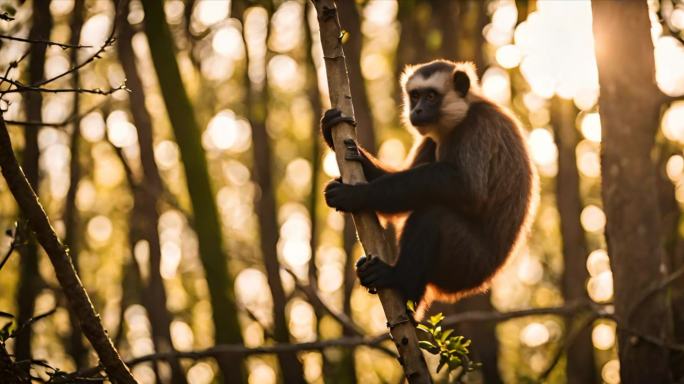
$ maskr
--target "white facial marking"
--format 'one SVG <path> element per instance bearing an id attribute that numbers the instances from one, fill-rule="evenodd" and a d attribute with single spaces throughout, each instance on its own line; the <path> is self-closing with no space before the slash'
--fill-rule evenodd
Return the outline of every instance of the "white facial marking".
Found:
<path id="1" fill-rule="evenodd" d="M 426 78 L 419 74 L 415 74 L 409 78 L 406 84 L 406 88 L 407 92 L 411 92 L 413 90 L 421 88 L 433 88 L 443 93 L 446 91 L 446 85 L 450 84 L 449 79 L 451 75 L 447 72 L 435 72 L 430 77 Z"/>

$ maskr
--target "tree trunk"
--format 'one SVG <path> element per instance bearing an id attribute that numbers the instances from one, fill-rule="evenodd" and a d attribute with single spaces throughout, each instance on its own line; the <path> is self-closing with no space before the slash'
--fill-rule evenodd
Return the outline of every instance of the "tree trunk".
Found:
<path id="1" fill-rule="evenodd" d="M 615 313 L 618 323 L 618 347 L 622 383 L 666 383 L 672 380 L 668 365 L 668 350 L 645 339 L 665 340 L 668 334 L 669 313 L 665 296 L 661 290 L 639 302 L 635 302 L 647 288 L 662 280 L 667 270 L 660 223 L 660 211 L 657 198 L 656 179 L 651 154 L 659 119 L 660 99 L 655 83 L 655 69 L 647 2 L 592 1 L 594 34 L 600 86 L 599 106 L 603 131 L 602 152 L 602 193 L 607 222 L 606 232 L 615 290 Z"/>
<path id="2" fill-rule="evenodd" d="M 209 177 L 204 150 L 201 145 L 200 134 L 201 130 L 195 118 L 194 111 L 183 85 L 175 55 L 172 37 L 164 16 L 163 4 L 161 0 L 143 1 L 145 16 L 145 28 L 152 58 L 167 111 L 179 148 L 185 171 L 188 189 L 193 211 L 195 227 L 198 238 L 200 258 L 203 264 L 211 299 L 215 335 L 215 342 L 219 344 L 242 343 L 242 338 L 233 291 L 233 280 L 228 271 L 227 260 L 223 247 L 223 237 L 214 195 Z M 243 380 L 242 361 L 237 359 L 219 358 L 219 365 L 225 381 L 231 383 L 237 383 Z"/>
<path id="3" fill-rule="evenodd" d="M 260 193 L 255 196 L 254 206 L 260 229 L 259 237 L 260 241 L 260 248 L 273 304 L 273 339 L 279 343 L 290 343 L 290 337 L 286 311 L 287 300 L 284 290 L 280 273 L 280 263 L 278 259 L 277 248 L 279 237 L 279 229 L 277 221 L 277 205 L 272 170 L 272 150 L 266 126 L 268 111 L 269 92 L 267 75 L 261 84 L 253 84 L 248 76 L 249 60 L 249 55 L 246 55 L 245 63 L 244 84 L 247 96 L 246 104 L 247 116 L 252 129 L 253 179 L 260 189 Z M 288 383 L 301 383 L 305 382 L 302 364 L 299 360 L 296 352 L 278 353 L 279 368 L 284 381 Z M 243 22 L 244 8 L 236 8 L 232 16 Z M 270 18 L 264 43 L 266 44 L 270 35 Z M 251 48 L 247 45 L 247 39 L 243 36 L 243 42 L 247 50 Z M 268 53 L 265 58 L 265 64 L 268 64 Z M 272 9 L 268 9 L 269 17 L 272 13 Z"/>
<path id="4" fill-rule="evenodd" d="M 661 222 L 664 237 L 663 241 L 672 273 L 678 273 L 684 266 L 684 242 L 679 233 L 679 226 L 681 218 L 681 212 L 675 193 L 675 186 L 668 176 L 666 170 L 666 165 L 671 156 L 681 153 L 681 149 L 676 144 L 666 141 L 658 145 L 657 166 L 656 170 L 657 175 L 658 200 L 661 213 Z M 684 342 L 684 280 L 681 275 L 672 283 L 670 292 L 673 323 L 673 340 L 678 343 Z M 670 351 L 670 367 L 675 382 L 681 382 L 684 377 L 684 351 Z"/>
<path id="5" fill-rule="evenodd" d="M 589 276 L 586 267 L 586 260 L 588 253 L 585 234 L 580 222 L 580 216 L 583 206 L 580 194 L 580 180 L 577 168 L 575 150 L 580 137 L 575 126 L 576 111 L 571 100 L 565 100 L 555 97 L 552 102 L 552 120 L 554 128 L 554 135 L 558 151 L 558 173 L 556 179 L 556 201 L 560 219 L 560 230 L 562 238 L 562 246 L 564 266 L 564 271 L 562 279 L 562 292 L 566 302 L 589 300 L 585 287 Z M 591 327 L 585 327 L 577 337 L 572 345 L 568 346 L 566 374 L 568 383 L 572 384 L 591 383 L 596 382 L 594 351 L 591 336 Z M 572 318 L 567 318 L 566 323 L 566 335 L 572 328 Z"/>
<path id="6" fill-rule="evenodd" d="M 335 4 L 332 0 L 318 0 L 313 2 L 317 12 L 320 29 L 321 41 L 326 67 L 331 105 L 339 109 L 348 116 L 354 116 L 351 94 L 341 39 L 341 30 Z M 390 330 L 400 355 L 400 360 L 409 383 L 431 383 L 431 378 L 418 344 L 416 332 L 406 312 L 406 304 L 397 291 L 384 289 L 377 292 L 388 320 Z M 354 219 L 361 242 L 367 254 L 378 257 L 387 262 L 392 262 L 395 257 L 375 213 L 354 213 Z M 354 139 L 354 127 L 345 123 L 337 126 L 333 131 L 333 140 L 335 144 L 337 161 L 340 168 L 343 182 L 352 184 L 366 182 L 360 163 L 345 160 L 343 140 Z"/>
<path id="7" fill-rule="evenodd" d="M 18 309 L 17 318 L 17 324 L 25 324 L 34 314 L 36 296 L 38 295 L 41 280 L 38 268 L 38 248 L 35 240 L 32 236 L 28 236 L 28 241 L 25 247 L 20 248 L 20 273 L 17 294 Z M 25 128 L 24 135 L 23 168 L 27 179 L 33 189 L 38 193 L 39 189 L 39 157 L 38 138 L 39 126 Z M 32 24 L 29 34 L 29 39 L 36 40 L 45 40 L 49 39 L 53 23 L 49 8 L 51 1 L 34 1 L 32 5 Z M 32 84 L 44 80 L 45 55 L 47 44 L 32 44 L 28 67 L 28 83 Z M 24 94 L 26 118 L 30 121 L 42 121 L 42 94 L 38 92 L 29 92 Z M 18 361 L 28 360 L 32 358 L 31 346 L 32 332 L 31 326 L 27 328 L 17 336 L 15 343 L 15 354 Z M 26 370 L 30 368 L 29 364 L 24 366 Z M 24 217 L 25 212 L 21 212 Z"/>
<path id="8" fill-rule="evenodd" d="M 137 130 L 138 144 L 144 179 L 137 185 L 131 180 L 131 188 L 134 198 L 134 206 L 130 216 L 129 239 L 131 254 L 140 241 L 146 241 L 149 249 L 148 276 L 139 280 L 143 287 L 141 301 L 145 305 L 151 326 L 155 351 L 163 353 L 175 351 L 170 332 L 172 317 L 166 308 L 167 296 L 160 271 L 161 257 L 161 246 L 158 232 L 159 214 L 157 208 L 163 189 L 162 179 L 154 157 L 153 132 L 151 117 L 145 106 L 145 95 L 142 82 L 136 67 L 135 55 L 132 45 L 132 39 L 135 32 L 127 20 L 126 13 L 121 13 L 117 21 L 120 33 L 117 42 L 118 56 L 127 80 L 127 86 L 131 91 L 129 95 L 129 105 Z M 178 384 L 186 383 L 185 375 L 178 359 L 170 359 L 172 382 Z M 127 9 L 127 1 L 123 9 Z"/>
<path id="9" fill-rule="evenodd" d="M 79 116 L 80 106 L 80 93 L 74 93 L 72 113 L 76 118 L 73 123 L 70 144 L 70 182 L 65 201 L 64 219 L 65 229 L 65 244 L 70 251 L 72 262 L 77 273 L 79 273 L 79 264 L 78 260 L 79 250 L 78 238 L 83 235 L 78 218 L 78 213 L 75 202 L 81 175 L 80 154 L 80 120 Z M 69 317 L 71 329 L 67 349 L 78 369 L 85 368 L 88 364 L 88 351 L 83 342 L 83 337 L 75 313 L 69 310 Z M 77 0 L 74 4 L 70 22 L 71 34 L 70 44 L 79 45 L 84 16 L 85 0 Z M 80 73 L 76 71 L 72 74 L 71 86 L 75 89 L 80 87 Z M 73 48 L 70 52 L 71 67 L 75 67 L 78 63 L 78 50 Z"/>

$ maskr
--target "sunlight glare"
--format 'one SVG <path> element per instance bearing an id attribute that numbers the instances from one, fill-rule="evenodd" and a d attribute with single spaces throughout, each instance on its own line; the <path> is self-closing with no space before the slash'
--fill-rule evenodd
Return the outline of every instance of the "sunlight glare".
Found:
<path id="1" fill-rule="evenodd" d="M 119 110 L 115 110 L 109 114 L 106 121 L 107 129 L 107 136 L 113 145 L 119 148 L 123 148 L 137 144 L 137 133 L 136 128 L 133 124 L 129 122 L 126 112 Z"/>
<path id="2" fill-rule="evenodd" d="M 609 257 L 606 251 L 602 249 L 597 249 L 592 251 L 587 258 L 586 265 L 587 269 L 591 277 L 597 276 L 604 272 L 610 272 L 610 262 Z"/>
<path id="3" fill-rule="evenodd" d="M 614 346 L 616 337 L 615 336 L 615 327 L 604 323 L 595 326 L 592 331 L 592 338 L 593 344 L 597 349 L 602 350 L 609 350 Z"/>
<path id="4" fill-rule="evenodd" d="M 340 173 L 336 158 L 335 152 L 328 150 L 323 160 L 323 169 L 326 175 L 333 178 L 336 178 L 340 176 Z"/>
<path id="5" fill-rule="evenodd" d="M 516 67 L 520 64 L 521 58 L 521 54 L 519 49 L 516 45 L 508 44 L 498 48 L 496 52 L 496 60 L 502 68 L 511 69 Z"/>
<path id="6" fill-rule="evenodd" d="M 529 347 L 533 348 L 538 347 L 548 342 L 550 338 L 550 335 L 548 330 L 542 323 L 534 322 L 529 324 L 523 328 L 520 334 L 520 339 L 523 344 Z"/>
<path id="7" fill-rule="evenodd" d="M 661 36 L 654 42 L 655 51 L 656 79 L 659 89 L 669 96 L 678 96 L 684 94 L 684 45 L 672 36 Z"/>
<path id="8" fill-rule="evenodd" d="M 211 384 L 215 377 L 215 374 L 212 368 L 208 363 L 204 362 L 199 362 L 190 368 L 187 373 L 187 379 L 189 383 L 196 384 Z M 176 339 L 175 336 L 173 339 L 175 344 Z M 178 348 L 182 350 L 184 348 Z"/>
<path id="9" fill-rule="evenodd" d="M 684 172 L 684 158 L 680 155 L 672 155 L 668 160 L 666 164 L 666 172 L 669 178 L 673 183 L 677 183 L 682 177 L 682 173 Z"/>
<path id="10" fill-rule="evenodd" d="M 401 140 L 394 138 L 385 141 L 381 144 L 378 153 L 378 159 L 389 166 L 395 168 L 400 168 L 405 160 L 406 154 L 406 150 Z"/>
<path id="11" fill-rule="evenodd" d="M 670 106 L 665 112 L 662 119 L 662 131 L 667 139 L 681 143 L 684 143 L 684 101 L 677 101 Z"/>
<path id="12" fill-rule="evenodd" d="M 112 224 L 109 218 L 102 215 L 98 215 L 89 220 L 87 226 L 87 233 L 90 238 L 96 242 L 100 243 L 104 243 L 111 237 L 113 230 Z"/>
<path id="13" fill-rule="evenodd" d="M 601 376 L 603 380 L 606 384 L 620 384 L 620 369 L 619 360 L 614 359 L 609 361 L 605 364 L 601 370 Z"/>
<path id="14" fill-rule="evenodd" d="M 601 141 L 601 123 L 599 113 L 594 112 L 592 113 L 588 113 L 583 116 L 581 123 L 581 130 L 584 137 L 589 140 L 597 143 Z"/>
<path id="15" fill-rule="evenodd" d="M 226 1 L 204 0 L 199 0 L 194 7 L 193 16 L 198 21 L 205 26 L 210 26 L 228 17 L 230 9 L 231 1 Z"/>
<path id="16" fill-rule="evenodd" d="M 595 60 L 592 27 L 591 6 L 589 1 L 564 2 L 550 1 L 538 1 L 537 10 L 528 16 L 527 20 L 517 26 L 515 32 L 515 45 L 519 47 L 522 54 L 521 72 L 536 93 L 549 99 L 555 92 L 565 98 L 572 98 L 577 95 L 598 90 L 598 74 Z M 564 44 L 557 44 L 560 40 Z"/>
<path id="17" fill-rule="evenodd" d="M 580 216 L 580 220 L 583 228 L 588 232 L 597 233 L 602 232 L 605 226 L 606 222 L 606 218 L 604 213 L 602 209 L 595 205 L 587 205 L 582 211 Z"/>
<path id="18" fill-rule="evenodd" d="M 80 132 L 85 140 L 92 143 L 97 142 L 103 139 L 104 137 L 106 127 L 105 126 L 105 122 L 101 113 L 96 111 L 88 114 L 83 117 L 80 122 Z"/>
<path id="19" fill-rule="evenodd" d="M 243 59 L 245 54 L 243 38 L 239 29 L 234 25 L 227 25 L 217 30 L 212 39 L 212 47 L 216 53 L 225 58 L 233 60 L 239 60 Z"/>
<path id="20" fill-rule="evenodd" d="M 590 297 L 593 301 L 598 302 L 605 302 L 611 300 L 613 296 L 613 279 L 612 272 L 608 271 L 600 273 L 597 275 L 590 278 L 587 284 L 587 290 Z"/>
<path id="21" fill-rule="evenodd" d="M 483 76 L 481 81 L 483 94 L 487 97 L 499 103 L 506 105 L 510 103 L 511 94 L 510 85 L 510 81 L 508 73 L 504 70 L 498 67 L 492 66 L 487 69 Z"/>

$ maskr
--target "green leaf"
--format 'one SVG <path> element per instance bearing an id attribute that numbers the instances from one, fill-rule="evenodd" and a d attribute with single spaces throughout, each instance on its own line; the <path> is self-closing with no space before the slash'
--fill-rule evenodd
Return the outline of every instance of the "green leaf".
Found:
<path id="1" fill-rule="evenodd" d="M 422 340 L 418 342 L 418 344 L 420 348 L 425 350 L 432 354 L 436 354 L 439 352 L 439 348 L 433 344 L 429 341 Z"/>
<path id="2" fill-rule="evenodd" d="M 417 326 L 417 330 L 418 329 L 429 334 L 432 334 L 432 329 L 426 325 L 422 324 L 418 324 Z"/>
<path id="3" fill-rule="evenodd" d="M 406 304 L 407 310 L 408 308 L 411 312 L 415 312 L 415 302 L 411 300 L 408 300 Z"/>
<path id="4" fill-rule="evenodd" d="M 443 314 L 440 312 L 430 317 L 429 322 L 434 326 L 436 326 L 445 318 Z"/>
<path id="5" fill-rule="evenodd" d="M 440 335 L 440 339 L 442 342 L 446 341 L 448 337 L 452 334 L 454 330 L 452 329 L 447 329 Z"/>

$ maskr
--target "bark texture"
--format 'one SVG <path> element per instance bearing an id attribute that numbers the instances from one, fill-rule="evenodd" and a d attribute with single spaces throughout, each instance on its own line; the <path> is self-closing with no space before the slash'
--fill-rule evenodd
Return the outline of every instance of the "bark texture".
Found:
<path id="1" fill-rule="evenodd" d="M 615 312 L 618 322 L 618 347 L 622 383 L 671 382 L 667 348 L 648 342 L 642 336 L 665 340 L 668 333 L 670 317 L 664 292 L 659 291 L 640 302 L 635 302 L 647 288 L 662 280 L 667 271 L 666 256 L 663 245 L 654 166 L 651 155 L 659 119 L 660 101 L 659 92 L 655 84 L 655 66 L 647 2 L 592 1 L 593 24 L 600 88 L 599 104 L 602 128 L 602 193 L 607 222 L 606 232 L 613 276 Z"/>

